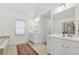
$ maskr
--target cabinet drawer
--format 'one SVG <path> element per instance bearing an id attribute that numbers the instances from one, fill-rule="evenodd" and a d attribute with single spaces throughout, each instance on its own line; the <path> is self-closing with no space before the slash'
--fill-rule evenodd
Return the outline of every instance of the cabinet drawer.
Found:
<path id="1" fill-rule="evenodd" d="M 52 55 L 56 53 L 55 52 L 53 48 L 49 48 L 51 49 L 48 49 L 48 52 L 52 54 Z"/>
<path id="2" fill-rule="evenodd" d="M 67 41 L 69 45 L 79 49 L 79 41 Z"/>
<path id="3" fill-rule="evenodd" d="M 57 55 L 61 55 L 65 54 L 65 45 L 61 43 L 62 44 L 58 43 L 56 44 L 55 44 L 54 48 L 56 56 Z"/>
<path id="4" fill-rule="evenodd" d="M 79 55 L 79 48 L 77 48 L 71 45 L 70 45 L 66 47 L 66 52 L 64 52 L 68 55 Z"/>
<path id="5" fill-rule="evenodd" d="M 62 39 L 55 39 L 54 46 L 55 54 L 58 55 L 64 55 L 65 53 L 65 49 L 66 43 L 65 45 L 66 42 Z"/>

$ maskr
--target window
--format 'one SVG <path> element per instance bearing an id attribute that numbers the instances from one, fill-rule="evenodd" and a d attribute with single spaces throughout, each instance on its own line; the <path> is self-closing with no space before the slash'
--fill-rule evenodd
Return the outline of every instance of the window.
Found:
<path id="1" fill-rule="evenodd" d="M 18 20 L 16 22 L 16 35 L 26 34 L 25 33 L 25 25 L 24 21 Z"/>

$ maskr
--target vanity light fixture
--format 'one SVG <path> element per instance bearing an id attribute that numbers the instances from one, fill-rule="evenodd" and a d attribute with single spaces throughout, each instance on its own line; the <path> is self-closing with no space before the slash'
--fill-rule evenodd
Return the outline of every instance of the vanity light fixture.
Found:
<path id="1" fill-rule="evenodd" d="M 60 4 L 58 8 L 56 10 L 57 12 L 61 12 L 64 8 L 66 5 L 67 4 L 63 3 L 61 4 Z"/>
<path id="2" fill-rule="evenodd" d="M 69 5 L 69 3 L 62 3 L 61 5 L 60 3 L 60 8 L 64 8 L 64 7 Z"/>
<path id="3" fill-rule="evenodd" d="M 67 4 L 63 3 L 60 5 L 60 8 L 64 8 L 66 5 Z"/>
<path id="4" fill-rule="evenodd" d="M 60 6 L 55 9 L 57 13 L 63 11 L 66 6 L 69 6 L 69 3 L 62 3 L 59 5 Z"/>

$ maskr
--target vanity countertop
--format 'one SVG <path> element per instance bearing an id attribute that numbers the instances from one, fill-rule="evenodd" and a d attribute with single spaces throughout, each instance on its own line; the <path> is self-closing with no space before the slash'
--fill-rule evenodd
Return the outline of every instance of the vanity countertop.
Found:
<path id="1" fill-rule="evenodd" d="M 5 48 L 8 43 L 8 42 L 10 38 L 9 36 L 0 36 L 0 49 Z"/>
<path id="2" fill-rule="evenodd" d="M 79 38 L 77 37 L 65 37 L 58 35 L 48 35 L 48 37 L 53 37 L 61 39 L 69 40 L 74 41 L 79 41 Z"/>

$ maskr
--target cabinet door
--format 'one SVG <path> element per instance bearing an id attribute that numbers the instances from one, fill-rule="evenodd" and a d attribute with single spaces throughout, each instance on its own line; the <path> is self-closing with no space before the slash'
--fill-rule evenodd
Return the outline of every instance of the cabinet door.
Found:
<path id="1" fill-rule="evenodd" d="M 47 52 L 53 55 L 54 53 L 55 55 L 54 48 L 54 39 L 53 41 L 52 37 L 48 37 L 47 42 Z"/>
<path id="2" fill-rule="evenodd" d="M 55 43 L 54 41 L 54 46 L 55 54 L 58 55 L 64 55 L 65 53 L 65 41 L 63 39 L 55 38 L 54 37 Z"/>
<path id="3" fill-rule="evenodd" d="M 79 55 L 79 42 L 72 41 L 68 41 L 66 47 L 66 54 L 69 55 Z"/>

